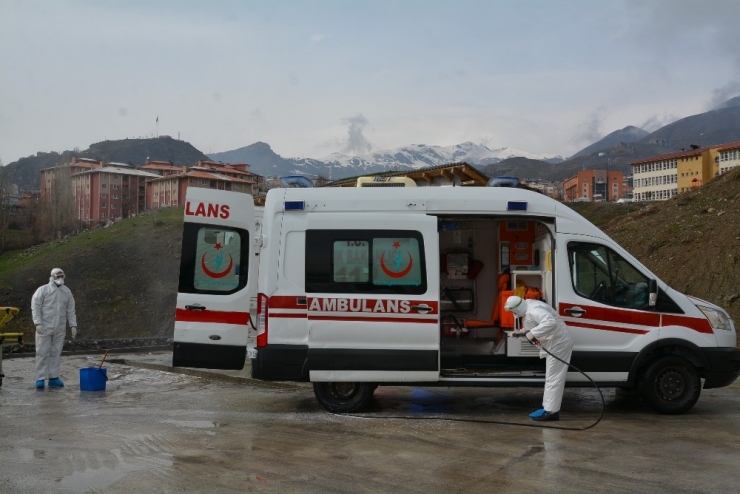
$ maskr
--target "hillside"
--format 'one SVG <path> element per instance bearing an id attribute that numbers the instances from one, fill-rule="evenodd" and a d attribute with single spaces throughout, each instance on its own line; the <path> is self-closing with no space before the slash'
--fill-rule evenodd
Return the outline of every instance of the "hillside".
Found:
<path id="1" fill-rule="evenodd" d="M 144 165 L 147 159 L 169 161 L 177 165 L 193 165 L 196 161 L 209 159 L 206 155 L 187 142 L 174 139 L 168 136 L 162 136 L 157 138 L 141 139 L 110 140 L 92 144 L 88 149 L 81 151 L 65 151 L 61 153 L 38 153 L 34 156 L 30 156 L 9 164 L 4 167 L 3 173 L 22 190 L 37 190 L 39 186 L 39 170 L 69 162 L 74 157 L 90 158 L 110 162 L 131 163 L 137 165 Z"/>
<path id="2" fill-rule="evenodd" d="M 7 326 L 7 330 L 23 331 L 32 342 L 33 332 L 30 302 L 35 289 L 48 282 L 50 270 L 55 267 L 62 267 L 67 275 L 67 286 L 72 290 L 76 300 L 79 329 L 78 338 L 89 339 L 155 336 L 169 336 L 173 334 L 174 317 L 179 267 L 180 240 L 182 232 L 182 207 L 159 211 L 155 216 L 145 215 L 120 221 L 110 226 L 63 238 L 22 251 L 9 252 L 0 256 L 0 306 L 15 306 L 21 309 L 19 316 Z"/>
<path id="3" fill-rule="evenodd" d="M 64 238 L 23 251 L 10 252 L 0 256 L 0 305 L 19 306 L 22 311 L 11 329 L 22 330 L 31 338 L 33 329 L 30 319 L 30 298 L 36 288 L 47 281 L 50 268 L 60 266 L 68 273 L 68 284 L 76 296 L 81 339 L 157 336 L 171 336 L 177 287 L 182 219 L 182 208 L 161 211 L 156 217 L 142 216 L 121 221 L 109 227 Z M 676 290 L 722 305 L 740 325 L 740 211 L 740 168 L 709 183 L 700 189 L 661 203 L 640 204 L 588 203 L 573 204 L 573 208 L 599 226 Z"/>

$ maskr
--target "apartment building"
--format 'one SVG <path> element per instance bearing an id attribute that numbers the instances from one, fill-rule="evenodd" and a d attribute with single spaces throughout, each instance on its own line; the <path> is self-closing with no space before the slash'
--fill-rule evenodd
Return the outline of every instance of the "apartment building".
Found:
<path id="1" fill-rule="evenodd" d="M 48 200 L 53 194 L 58 187 L 68 187 L 70 177 L 76 174 L 105 166 L 104 161 L 84 158 L 78 158 L 74 157 L 71 162 L 60 166 L 43 169 L 39 170 L 40 176 L 40 200 Z"/>
<path id="2" fill-rule="evenodd" d="M 717 151 L 719 156 L 719 174 L 721 175 L 739 166 L 740 166 L 740 141 L 722 145 L 717 147 Z"/>
<path id="3" fill-rule="evenodd" d="M 207 188 L 251 194 L 255 199 L 259 194 L 258 181 L 253 177 L 260 177 L 250 172 L 246 174 L 249 179 L 237 177 L 246 175 L 235 173 L 226 175 L 207 167 L 196 166 L 178 174 L 154 178 L 146 182 L 146 209 L 155 209 L 176 206 L 184 204 L 188 188 L 193 187 Z"/>
<path id="4" fill-rule="evenodd" d="M 176 175 L 186 170 L 184 166 L 175 166 L 171 161 L 151 160 L 147 159 L 146 165 L 137 167 L 137 169 L 162 176 Z"/>
<path id="5" fill-rule="evenodd" d="M 719 161 L 717 147 L 703 147 L 694 146 L 689 150 L 664 154 L 631 163 L 633 171 L 633 198 L 637 201 L 648 201 L 667 200 L 679 193 L 697 188 L 719 174 Z"/>
<path id="6" fill-rule="evenodd" d="M 563 182 L 563 198 L 564 202 L 586 201 L 607 201 L 614 202 L 623 197 L 625 187 L 623 173 L 619 171 L 595 170 L 582 170 L 572 177 Z"/>
<path id="7" fill-rule="evenodd" d="M 118 163 L 84 171 L 71 176 L 72 185 L 75 201 L 75 207 L 78 219 L 90 224 L 102 221 L 113 220 L 126 217 L 143 212 L 146 208 L 145 197 L 145 180 L 159 177 L 158 175 L 136 169 L 130 166 Z"/>

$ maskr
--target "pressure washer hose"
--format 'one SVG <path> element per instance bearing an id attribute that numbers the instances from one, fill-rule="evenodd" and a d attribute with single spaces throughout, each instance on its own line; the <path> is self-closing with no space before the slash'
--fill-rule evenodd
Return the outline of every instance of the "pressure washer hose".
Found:
<path id="1" fill-rule="evenodd" d="M 385 415 L 379 416 L 352 414 L 334 414 L 341 416 L 348 416 L 360 418 L 394 419 L 411 420 L 435 420 L 455 422 L 462 422 L 507 425 L 548 429 L 553 429 L 579 431 L 587 430 L 594 427 L 602 420 L 605 410 L 605 400 L 602 392 L 598 385 L 587 374 L 571 364 L 554 355 L 546 349 L 540 346 L 541 349 L 554 358 L 563 363 L 584 376 L 589 380 L 600 394 L 602 406 L 600 414 L 597 420 L 588 426 L 582 427 L 573 427 L 549 425 L 538 423 L 523 423 L 492 420 L 483 420 L 459 418 L 435 417 L 401 416 L 391 416 Z M 534 342 L 527 340 L 530 344 L 535 345 Z"/>

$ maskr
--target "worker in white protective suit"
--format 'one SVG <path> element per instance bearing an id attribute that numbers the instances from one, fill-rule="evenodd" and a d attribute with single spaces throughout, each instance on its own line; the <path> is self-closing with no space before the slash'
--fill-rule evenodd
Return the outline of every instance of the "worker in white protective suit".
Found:
<path id="1" fill-rule="evenodd" d="M 32 317 L 36 331 L 35 339 L 36 345 L 36 389 L 43 389 L 47 378 L 50 387 L 63 387 L 64 384 L 60 378 L 60 359 L 65 337 L 67 324 L 69 323 L 72 339 L 76 339 L 77 329 L 77 324 L 74 298 L 71 291 L 65 285 L 65 275 L 62 269 L 54 268 L 51 272 L 49 283 L 38 288 L 32 298 Z"/>
<path id="2" fill-rule="evenodd" d="M 510 296 L 505 303 L 505 310 L 512 312 L 515 316 L 523 318 L 523 329 L 515 332 L 515 336 L 525 336 L 529 341 L 540 345 L 540 358 L 546 358 L 546 376 L 542 408 L 533 412 L 528 416 L 536 421 L 544 421 L 559 420 L 559 416 L 567 373 L 572 354 L 573 341 L 564 322 L 553 308 L 543 302 L 536 300 L 525 300 L 518 296 Z M 562 362 L 547 353 L 544 349 L 563 361 Z"/>

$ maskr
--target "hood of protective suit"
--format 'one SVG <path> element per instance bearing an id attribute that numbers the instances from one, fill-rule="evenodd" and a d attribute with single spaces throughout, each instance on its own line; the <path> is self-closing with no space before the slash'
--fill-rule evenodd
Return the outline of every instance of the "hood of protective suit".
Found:
<path id="1" fill-rule="evenodd" d="M 61 286 L 65 284 L 64 280 L 66 276 L 61 268 L 54 268 L 51 272 L 49 280 L 54 282 L 57 286 Z"/>
<path id="2" fill-rule="evenodd" d="M 528 302 L 520 297 L 516 296 L 510 296 L 507 300 L 505 304 L 505 309 L 511 312 L 518 317 L 524 316 L 527 310 Z"/>

